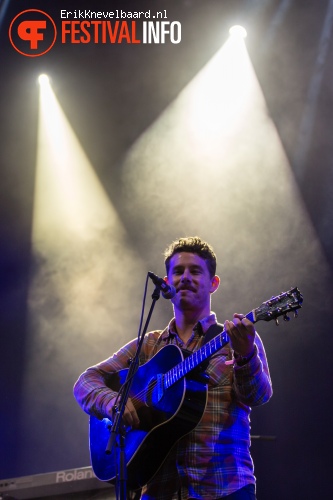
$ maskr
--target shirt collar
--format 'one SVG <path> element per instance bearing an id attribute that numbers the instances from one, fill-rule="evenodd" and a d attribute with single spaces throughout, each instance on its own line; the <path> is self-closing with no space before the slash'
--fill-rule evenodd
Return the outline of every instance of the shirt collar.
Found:
<path id="1" fill-rule="evenodd" d="M 198 321 L 193 330 L 198 332 L 200 336 L 204 335 L 210 326 L 217 323 L 216 314 L 212 311 L 208 316 Z M 162 339 L 165 340 L 170 337 L 177 335 L 176 329 L 175 318 L 172 318 L 167 327 L 162 333 Z"/>

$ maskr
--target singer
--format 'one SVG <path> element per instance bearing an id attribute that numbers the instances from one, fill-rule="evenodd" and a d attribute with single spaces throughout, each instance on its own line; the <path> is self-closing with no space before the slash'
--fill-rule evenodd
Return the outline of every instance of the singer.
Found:
<path id="1" fill-rule="evenodd" d="M 140 405 L 140 397 L 130 396 L 123 417 L 124 423 L 132 429 L 148 429 L 145 413 L 151 405 L 159 411 L 154 438 L 156 442 L 161 435 L 161 444 L 157 443 L 156 450 L 143 456 L 141 462 L 144 467 L 149 460 L 157 463 L 157 470 L 142 486 L 141 498 L 145 500 L 252 500 L 256 499 L 254 470 L 250 450 L 250 417 L 251 407 L 266 403 L 272 397 L 272 386 L 265 351 L 261 340 L 252 323 L 243 314 L 235 313 L 232 320 L 219 324 L 211 307 L 211 296 L 218 289 L 220 280 L 216 273 L 216 256 L 211 246 L 196 236 L 183 238 L 173 242 L 165 251 L 166 282 L 177 291 L 171 299 L 174 316 L 165 329 L 147 333 L 142 347 L 139 370 L 150 367 L 147 385 L 151 379 L 151 367 L 165 353 L 196 351 L 224 328 L 229 337 L 229 343 L 207 359 L 202 380 L 198 374 L 188 386 L 192 393 L 181 398 L 181 410 L 177 409 L 177 418 L 173 420 L 167 407 L 168 390 L 166 381 Z M 74 394 L 83 410 L 97 419 L 112 418 L 117 392 L 108 381 L 110 377 L 128 368 L 128 361 L 134 357 L 137 344 L 137 338 L 127 344 L 105 361 L 89 368 L 79 377 L 74 387 Z M 166 441 L 171 443 L 160 464 L 158 458 L 161 448 L 165 449 Z M 166 439 L 163 435 L 164 425 L 169 425 Z M 152 421 L 155 417 L 155 409 L 150 416 Z"/>

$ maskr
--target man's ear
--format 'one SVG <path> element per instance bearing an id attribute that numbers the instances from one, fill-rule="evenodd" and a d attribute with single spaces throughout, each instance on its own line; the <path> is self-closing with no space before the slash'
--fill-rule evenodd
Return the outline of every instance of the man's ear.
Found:
<path id="1" fill-rule="evenodd" d="M 167 276 L 166 277 L 165 275 L 164 280 L 168 285 L 169 283 L 169 281 Z"/>
<path id="2" fill-rule="evenodd" d="M 210 293 L 214 293 L 218 288 L 220 284 L 220 280 L 219 276 L 216 275 L 212 278 L 211 285 Z"/>

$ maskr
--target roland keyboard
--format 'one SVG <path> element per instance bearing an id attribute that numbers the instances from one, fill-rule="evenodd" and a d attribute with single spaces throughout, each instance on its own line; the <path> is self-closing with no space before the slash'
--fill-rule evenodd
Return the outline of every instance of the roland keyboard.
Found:
<path id="1" fill-rule="evenodd" d="M 8 479 L 0 479 L 0 500 L 11 499 L 20 500 L 24 500 L 54 497 L 68 499 L 72 498 L 81 499 L 90 498 L 92 497 L 84 492 L 90 492 L 98 490 L 105 490 L 107 494 L 106 498 L 110 500 L 116 498 L 113 486 L 108 483 L 102 482 L 96 478 L 91 467 L 84 467 L 82 468 L 72 469 Z"/>

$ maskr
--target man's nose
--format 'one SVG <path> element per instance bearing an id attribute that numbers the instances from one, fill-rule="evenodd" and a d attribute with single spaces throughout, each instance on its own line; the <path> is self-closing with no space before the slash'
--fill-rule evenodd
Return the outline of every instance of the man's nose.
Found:
<path id="1" fill-rule="evenodd" d="M 181 281 L 183 282 L 187 282 L 191 280 L 191 276 L 189 270 L 184 270 L 184 271 L 181 277 Z"/>

